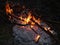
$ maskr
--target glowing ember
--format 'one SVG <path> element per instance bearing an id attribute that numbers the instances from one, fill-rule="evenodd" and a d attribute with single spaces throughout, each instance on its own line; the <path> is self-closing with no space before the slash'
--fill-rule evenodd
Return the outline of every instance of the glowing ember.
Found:
<path id="1" fill-rule="evenodd" d="M 40 39 L 40 35 L 37 35 L 37 37 L 35 37 L 35 42 L 36 42 Z"/>
<path id="2" fill-rule="evenodd" d="M 45 30 L 48 31 L 48 28 L 44 27 Z"/>

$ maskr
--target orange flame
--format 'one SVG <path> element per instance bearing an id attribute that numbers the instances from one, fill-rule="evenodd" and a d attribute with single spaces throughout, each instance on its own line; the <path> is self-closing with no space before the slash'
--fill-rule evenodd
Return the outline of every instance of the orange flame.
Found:
<path id="1" fill-rule="evenodd" d="M 19 17 L 21 19 L 21 22 L 22 24 L 31 24 L 31 27 L 33 27 L 36 24 L 33 21 L 30 20 L 33 19 L 37 23 L 40 25 L 40 19 L 39 18 L 37 19 L 34 16 L 33 17 L 31 11 L 30 11 L 27 13 L 28 16 L 24 18 L 23 16 L 24 16 L 24 14 L 23 14 Z M 13 9 L 10 8 L 9 3 L 6 4 L 6 14 L 12 14 L 13 13 Z M 11 19 L 11 16 L 10 19 Z M 26 14 L 25 15 L 26 15 Z M 23 16 L 22 15 L 23 15 Z"/>
<path id="2" fill-rule="evenodd" d="M 31 13 L 29 11 L 27 18 L 25 17 L 24 19 L 23 16 L 18 17 L 22 20 L 23 20 L 22 23 L 23 24 L 28 24 L 29 23 L 31 18 L 32 18 Z"/>
<path id="3" fill-rule="evenodd" d="M 28 17 L 24 19 L 26 22 L 27 23 L 29 23 L 31 18 L 32 18 L 30 11 L 28 14 Z"/>
<path id="4" fill-rule="evenodd" d="M 37 20 L 33 15 L 33 20 L 40 25 L 40 19 L 38 18 Z"/>
<path id="5" fill-rule="evenodd" d="M 40 24 L 40 19 L 36 19 L 34 16 L 33 17 L 31 12 L 32 11 L 28 12 L 27 16 L 28 14 L 28 16 L 24 18 L 22 15 L 19 17 L 21 20 L 22 24 L 26 24 L 30 23 L 31 25 L 32 28 L 35 24 L 33 21 L 30 20 L 33 19 L 36 23 Z M 7 3 L 6 6 L 6 14 L 12 14 L 13 13 L 13 9 L 10 8 L 9 3 Z M 24 15 L 24 14 L 23 13 L 23 15 Z M 10 18 L 11 18 L 11 17 L 10 16 Z"/>
<path id="6" fill-rule="evenodd" d="M 24 19 L 23 16 L 18 17 L 22 20 L 23 20 L 22 23 L 22 24 L 26 24 L 30 23 L 32 28 L 35 24 L 33 21 L 30 20 L 33 19 L 36 23 L 40 24 L 40 19 L 36 19 L 33 15 L 32 17 L 32 13 L 30 12 L 28 12 L 28 14 L 27 18 L 25 17 Z"/>
<path id="7" fill-rule="evenodd" d="M 31 22 L 31 27 L 32 29 L 35 24 L 34 22 Z"/>
<path id="8" fill-rule="evenodd" d="M 11 9 L 10 8 L 9 3 L 7 3 L 5 9 L 6 7 L 6 14 L 9 14 L 7 13 L 12 14 L 13 10 Z"/>

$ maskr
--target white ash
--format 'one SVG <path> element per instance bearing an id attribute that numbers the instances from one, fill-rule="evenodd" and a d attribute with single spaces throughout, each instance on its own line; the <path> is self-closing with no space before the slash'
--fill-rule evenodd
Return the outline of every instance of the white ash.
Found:
<path id="1" fill-rule="evenodd" d="M 36 43 L 35 44 L 34 39 L 37 34 L 33 31 L 32 30 L 29 26 L 30 25 L 26 26 L 22 26 L 16 25 L 13 27 L 13 31 L 14 41 L 14 45 L 40 45 L 38 44 L 45 45 L 51 45 L 51 39 L 49 35 L 42 30 L 43 29 L 37 28 L 39 27 L 35 25 L 33 28 L 34 30 L 35 28 L 36 32 L 38 32 L 41 36 L 38 43 Z"/>

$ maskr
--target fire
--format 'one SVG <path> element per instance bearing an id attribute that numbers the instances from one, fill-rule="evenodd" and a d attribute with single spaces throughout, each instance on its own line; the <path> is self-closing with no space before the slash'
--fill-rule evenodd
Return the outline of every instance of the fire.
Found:
<path id="1" fill-rule="evenodd" d="M 31 22 L 31 27 L 32 29 L 35 24 L 34 22 Z"/>
<path id="2" fill-rule="evenodd" d="M 13 10 L 10 8 L 9 3 L 7 3 L 5 9 L 6 7 L 6 14 L 9 14 L 7 13 L 12 14 Z"/>
<path id="3" fill-rule="evenodd" d="M 21 19 L 21 20 L 19 20 L 21 22 L 21 24 L 29 24 L 31 28 L 34 28 L 35 25 L 35 23 L 36 25 L 38 24 L 39 26 L 41 22 L 40 18 L 37 19 L 32 14 L 30 11 L 27 14 L 22 14 L 22 15 L 20 15 L 19 17 L 17 16 L 17 18 Z M 11 16 L 9 16 L 9 20 L 11 20 L 11 19 L 13 17 L 12 14 L 15 14 L 13 13 L 13 9 L 10 8 L 9 3 L 6 4 L 5 8 L 6 8 L 6 13 L 7 15 L 10 14 Z M 37 42 L 40 39 L 41 36 L 39 34 L 34 39 L 35 42 Z M 50 30 L 50 27 L 46 28 L 46 27 L 43 27 L 45 29 L 45 31 L 48 31 L 51 32 L 53 35 L 54 31 Z M 25 9 L 25 6 L 23 6 L 23 9 Z M 23 17 L 24 15 L 26 15 L 27 17 Z M 30 28 L 26 28 L 30 30 Z M 21 27 L 24 28 L 24 26 Z M 36 30 L 37 28 L 35 28 Z M 31 21 L 34 20 L 34 21 Z M 31 19 L 33 19 L 31 20 Z M 24 10 L 23 10 L 24 11 Z M 37 23 L 37 24 L 36 24 Z"/>
<path id="4" fill-rule="evenodd" d="M 32 18 L 30 11 L 28 14 L 28 17 L 24 19 L 26 22 L 27 23 L 29 23 L 31 18 Z"/>
<path id="5" fill-rule="evenodd" d="M 11 9 L 8 2 L 7 1 L 5 8 L 6 8 L 6 12 L 7 16 L 8 14 L 12 14 L 13 13 L 13 9 Z M 9 20 L 13 19 L 11 18 L 13 17 L 9 16 Z"/>
<path id="6" fill-rule="evenodd" d="M 35 24 L 32 20 L 33 20 L 40 25 L 40 19 L 39 18 L 37 19 L 34 16 L 33 17 L 31 12 L 28 12 L 28 16 L 27 17 L 23 18 L 23 16 L 21 16 L 19 17 L 21 19 L 22 22 L 22 24 L 30 24 L 32 28 Z M 31 20 L 31 19 L 33 19 Z"/>
<path id="7" fill-rule="evenodd" d="M 21 19 L 23 25 L 24 24 L 28 24 L 29 23 L 31 18 L 32 18 L 31 13 L 29 12 L 27 17 L 23 17 L 22 14 L 19 18 Z"/>
<path id="8" fill-rule="evenodd" d="M 40 19 L 38 18 L 37 20 L 33 15 L 33 20 L 40 25 Z"/>
<path id="9" fill-rule="evenodd" d="M 24 15 L 26 15 L 26 14 L 22 14 L 22 15 L 20 15 L 20 17 L 17 18 L 20 18 L 21 20 L 20 20 L 22 24 L 28 24 L 31 25 L 32 28 L 36 24 L 33 21 L 31 21 L 31 19 L 33 20 L 40 25 L 40 19 L 38 18 L 37 20 L 34 16 L 33 17 L 31 11 L 30 11 L 27 13 L 27 17 L 23 17 Z M 6 8 L 6 14 L 11 14 L 12 15 L 13 14 L 13 9 L 10 8 L 9 3 L 6 3 L 5 9 Z M 24 6 L 23 6 L 24 7 Z M 22 15 L 23 15 L 23 16 Z M 10 17 L 11 18 L 11 17 Z"/>

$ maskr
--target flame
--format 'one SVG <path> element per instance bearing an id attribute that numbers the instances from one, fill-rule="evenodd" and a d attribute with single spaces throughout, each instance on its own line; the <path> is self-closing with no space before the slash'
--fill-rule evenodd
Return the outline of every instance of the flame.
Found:
<path id="1" fill-rule="evenodd" d="M 31 13 L 29 11 L 27 18 L 25 17 L 24 19 L 23 16 L 18 17 L 22 20 L 22 24 L 28 24 L 29 23 L 31 18 L 32 18 Z"/>
<path id="2" fill-rule="evenodd" d="M 30 20 L 33 19 L 36 23 L 40 24 L 40 19 L 38 18 L 37 20 L 34 16 L 33 17 L 31 12 L 30 12 L 28 12 L 28 16 L 24 18 L 23 18 L 22 14 L 19 18 L 22 20 L 22 24 L 30 24 L 32 28 L 35 24 L 33 21 Z"/>
<path id="3" fill-rule="evenodd" d="M 9 3 L 7 3 L 5 9 L 6 7 L 6 14 L 9 14 L 7 13 L 12 14 L 13 10 L 10 8 Z"/>
<path id="4" fill-rule="evenodd" d="M 30 20 L 33 19 L 36 23 L 40 24 L 40 19 L 39 18 L 37 19 L 34 16 L 33 17 L 31 11 L 28 12 L 27 15 L 28 15 L 27 17 L 22 17 L 27 14 L 23 14 L 19 17 L 21 19 L 21 22 L 22 24 L 29 24 L 30 23 L 32 28 L 36 24 L 33 21 Z M 13 9 L 10 8 L 9 3 L 6 4 L 6 14 L 12 14 L 13 13 Z M 10 17 L 11 20 L 11 17 Z M 24 7 L 24 6 L 23 6 Z M 23 16 L 22 15 L 23 15 Z"/>
<path id="5" fill-rule="evenodd" d="M 25 13 L 20 15 L 18 18 L 22 19 L 20 20 L 21 24 L 28 24 L 32 27 L 36 24 L 30 19 L 32 19 L 37 23 L 40 25 L 40 19 L 39 18 L 37 19 L 33 16 L 32 15 L 31 11 L 30 11 L 26 14 Z M 13 14 L 13 9 L 10 8 L 9 3 L 7 3 L 6 6 L 6 14 Z M 9 21 L 11 18 L 13 17 L 9 17 Z M 23 16 L 27 15 L 27 17 L 25 17 Z M 23 7 L 24 7 L 24 6 L 23 5 Z"/>
<path id="6" fill-rule="evenodd" d="M 38 34 L 35 38 L 35 42 L 37 42 L 41 36 L 39 35 Z"/>
<path id="7" fill-rule="evenodd" d="M 35 24 L 34 22 L 31 22 L 31 26 L 29 27 L 33 28 Z"/>
<path id="8" fill-rule="evenodd" d="M 33 20 L 40 25 L 40 19 L 38 18 L 37 20 L 33 15 Z"/>
<path id="9" fill-rule="evenodd" d="M 31 13 L 29 11 L 28 16 L 29 17 L 25 18 L 26 23 L 29 23 L 31 18 L 32 18 Z"/>

